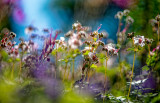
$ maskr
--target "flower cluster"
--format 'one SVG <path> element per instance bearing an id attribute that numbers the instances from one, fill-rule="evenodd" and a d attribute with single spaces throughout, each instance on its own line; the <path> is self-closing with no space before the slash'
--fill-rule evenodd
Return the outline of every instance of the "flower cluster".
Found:
<path id="1" fill-rule="evenodd" d="M 119 19 L 119 24 L 117 34 L 118 38 L 117 39 L 118 44 L 123 44 L 124 40 L 125 42 L 126 36 L 125 34 L 129 27 L 134 21 L 134 20 L 130 15 L 129 17 L 129 13 L 130 11 L 126 9 L 127 10 L 122 11 L 124 12 L 120 11 L 115 15 L 116 16 L 114 17 Z M 123 25 L 122 22 L 123 18 L 125 18 L 125 26 L 121 32 L 121 26 Z"/>
<path id="2" fill-rule="evenodd" d="M 145 44 L 145 40 L 144 36 L 139 36 L 139 35 L 135 37 L 133 37 L 134 41 L 135 46 L 136 45 L 140 45 L 142 48 Z"/>
<path id="3" fill-rule="evenodd" d="M 106 45 L 103 47 L 103 50 L 107 52 L 109 56 L 110 55 L 118 55 L 118 51 L 120 50 L 115 48 L 115 44 L 110 43 Z"/>
<path id="4" fill-rule="evenodd" d="M 65 34 L 66 37 L 69 37 L 68 44 L 72 49 L 76 49 L 81 46 L 82 46 L 83 42 L 82 44 L 82 39 L 85 39 L 87 36 L 88 35 L 87 32 L 89 29 L 89 27 L 84 27 L 78 22 L 74 23 L 72 26 L 73 30 L 72 30 Z M 75 33 L 74 30 L 78 31 Z"/>

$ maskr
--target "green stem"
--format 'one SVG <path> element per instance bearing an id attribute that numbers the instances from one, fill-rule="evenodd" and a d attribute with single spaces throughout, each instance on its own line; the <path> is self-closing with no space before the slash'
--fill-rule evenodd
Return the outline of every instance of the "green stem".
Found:
<path id="1" fill-rule="evenodd" d="M 105 71 L 105 75 L 104 88 L 104 95 L 105 93 L 106 84 L 107 76 L 107 68 L 108 56 L 107 51 L 106 53 L 106 66 Z M 103 99 L 104 99 L 104 98 L 103 97 Z"/>
<path id="2" fill-rule="evenodd" d="M 129 98 L 131 87 L 132 80 L 133 76 L 134 68 L 135 58 L 136 52 L 134 52 L 134 56 L 132 69 L 131 79 L 129 88 L 127 100 L 129 99 Z"/>
<path id="3" fill-rule="evenodd" d="M 15 66 L 13 62 L 13 64 L 11 74 L 11 79 L 13 79 L 14 75 L 14 66 Z"/>
<path id="4" fill-rule="evenodd" d="M 118 38 L 117 37 L 117 42 L 119 45 L 119 39 L 118 41 L 120 31 L 121 29 L 121 20 L 120 18 L 119 22 L 117 34 Z"/>
<path id="5" fill-rule="evenodd" d="M 160 34 L 159 27 L 159 20 L 158 23 L 158 44 L 159 42 L 159 32 Z"/>
<path id="6" fill-rule="evenodd" d="M 63 81 L 64 81 L 66 73 L 67 67 L 67 63 L 66 61 L 65 67 L 64 76 L 63 77 Z"/>
<path id="7" fill-rule="evenodd" d="M 22 60 L 20 60 L 20 64 L 19 71 L 19 78 L 21 74 L 21 72 L 22 68 L 21 70 L 22 66 Z"/>
<path id="8" fill-rule="evenodd" d="M 75 61 L 73 57 L 72 64 L 73 62 L 72 74 L 72 80 L 74 80 L 74 63 Z"/>
<path id="9" fill-rule="evenodd" d="M 148 44 L 149 56 L 150 59 L 150 45 Z"/>

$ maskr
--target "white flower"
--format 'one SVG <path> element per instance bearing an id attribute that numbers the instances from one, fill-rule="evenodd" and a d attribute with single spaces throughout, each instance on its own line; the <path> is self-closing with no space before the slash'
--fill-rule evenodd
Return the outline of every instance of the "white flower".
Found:
<path id="1" fill-rule="evenodd" d="M 65 38 L 64 37 L 60 37 L 60 39 L 63 43 L 65 40 Z"/>
<path id="2" fill-rule="evenodd" d="M 122 19 L 123 15 L 124 15 L 123 12 L 120 11 L 116 13 L 118 14 L 115 15 L 115 18 Z"/>
<path id="3" fill-rule="evenodd" d="M 78 35 L 81 35 L 79 36 L 85 38 L 87 35 L 88 34 L 84 31 L 80 31 L 79 33 L 78 31 Z"/>
<path id="4" fill-rule="evenodd" d="M 73 36 L 70 37 L 68 41 L 69 46 L 73 49 L 76 49 L 83 44 L 81 40 L 77 38 L 77 36 L 74 32 Z"/>
<path id="5" fill-rule="evenodd" d="M 128 16 L 127 15 L 126 21 L 128 24 L 132 24 L 134 21 L 134 19 L 132 17 Z"/>
<path id="6" fill-rule="evenodd" d="M 82 28 L 82 25 L 78 22 L 77 22 L 73 24 L 72 27 L 73 29 L 78 30 Z"/>
<path id="7" fill-rule="evenodd" d="M 123 11 L 124 16 L 127 16 L 128 15 L 130 11 L 127 9 Z"/>
<path id="8" fill-rule="evenodd" d="M 85 47 L 85 50 L 92 50 L 92 47 Z"/>
<path id="9" fill-rule="evenodd" d="M 142 48 L 145 44 L 145 40 L 144 36 L 138 36 L 133 38 L 134 40 L 134 44 L 136 45 L 140 45 Z"/>
<path id="10" fill-rule="evenodd" d="M 59 39 L 57 44 L 56 42 L 56 49 L 60 47 L 66 47 L 67 45 L 65 42 L 65 38 L 64 37 L 60 37 L 60 41 Z"/>
<path id="11" fill-rule="evenodd" d="M 115 50 L 115 45 L 111 43 L 110 43 L 106 45 L 106 47 L 109 53 L 110 50 L 111 51 Z"/>

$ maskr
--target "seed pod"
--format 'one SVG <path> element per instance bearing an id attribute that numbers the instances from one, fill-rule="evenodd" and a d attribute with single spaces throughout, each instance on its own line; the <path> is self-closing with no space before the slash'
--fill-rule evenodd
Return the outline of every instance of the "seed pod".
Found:
<path id="1" fill-rule="evenodd" d="M 98 45 L 104 46 L 104 42 L 103 42 L 99 40 L 97 43 L 98 43 Z"/>
<path id="2" fill-rule="evenodd" d="M 132 39 L 134 36 L 134 32 L 130 33 L 128 33 L 127 38 L 128 38 Z"/>
<path id="3" fill-rule="evenodd" d="M 13 38 L 17 37 L 16 36 L 16 34 L 12 32 L 10 32 L 10 36 Z"/>
<path id="4" fill-rule="evenodd" d="M 91 43 L 91 41 L 85 41 L 84 43 L 88 45 L 92 44 Z"/>
<path id="5" fill-rule="evenodd" d="M 98 36 L 99 38 L 103 38 L 104 36 L 104 34 L 103 33 L 99 33 Z"/>
<path id="6" fill-rule="evenodd" d="M 151 44 L 153 41 L 153 39 L 145 38 L 146 45 L 147 44 Z"/>

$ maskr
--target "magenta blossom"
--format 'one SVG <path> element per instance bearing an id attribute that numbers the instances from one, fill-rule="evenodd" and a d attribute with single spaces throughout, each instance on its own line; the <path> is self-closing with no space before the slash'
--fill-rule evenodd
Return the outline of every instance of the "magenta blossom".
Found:
<path id="1" fill-rule="evenodd" d="M 134 2 L 133 0 L 112 0 L 114 3 L 123 8 L 127 8 L 131 6 Z"/>
<path id="2" fill-rule="evenodd" d="M 22 23 L 24 20 L 25 16 L 23 11 L 19 8 L 15 8 L 13 11 L 13 19 L 18 23 Z"/>

